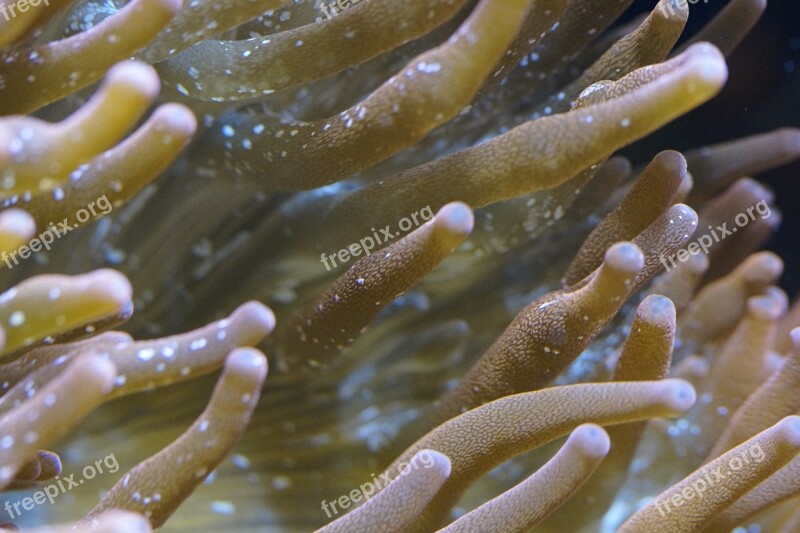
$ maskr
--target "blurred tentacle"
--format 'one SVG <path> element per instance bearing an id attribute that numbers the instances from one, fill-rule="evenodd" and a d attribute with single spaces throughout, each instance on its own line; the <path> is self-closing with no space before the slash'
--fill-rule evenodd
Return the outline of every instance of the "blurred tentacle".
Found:
<path id="1" fill-rule="evenodd" d="M 654 282 L 648 291 L 651 294 L 658 294 L 668 297 L 674 304 L 678 313 L 682 312 L 690 303 L 703 278 L 709 267 L 709 260 L 705 254 L 696 254 L 690 256 L 686 262 L 682 262 L 675 268 L 671 269 L 655 278 Z"/>
<path id="2" fill-rule="evenodd" d="M 54 444 L 103 401 L 105 396 L 113 385 L 115 370 L 113 364 L 95 356 L 81 357 L 68 366 L 63 373 L 42 389 L 39 393 L 16 409 L 0 418 L 0 432 L 3 436 L 4 441 L 12 445 L 0 448 L 0 463 L 3 467 L 0 471 L 0 486 L 5 486 L 12 481 L 18 469 L 35 456 L 40 448 Z"/>
<path id="3" fill-rule="evenodd" d="M 794 348 L 782 363 L 781 367 L 756 389 L 736 411 L 722 434 L 709 454 L 709 458 L 715 457 L 786 416 L 796 413 L 800 408 L 800 404 L 796 392 L 800 383 L 800 329 L 794 329 L 791 335 Z"/>
<path id="4" fill-rule="evenodd" d="M 152 67 L 138 62 L 124 62 L 113 67 L 106 76 L 102 85 L 89 102 L 62 122 L 52 124 L 27 116 L 8 117 L 0 119 L 0 164 L 3 178 L 2 193 L 5 198 L 26 193 L 48 192 L 65 183 L 70 173 L 80 165 L 113 146 L 133 127 L 158 94 L 158 79 Z"/>
<path id="5" fill-rule="evenodd" d="M 11 358 L 38 343 L 85 336 L 88 331 L 93 332 L 125 319 L 132 313 L 132 289 L 124 275 L 112 270 L 104 269 L 77 276 L 43 275 L 28 279 L 0 295 L 0 321 L 6 333 L 6 343 L 2 352 L 3 357 Z"/>
<path id="6" fill-rule="evenodd" d="M 66 96 L 98 80 L 116 63 L 128 59 L 154 37 L 169 21 L 181 7 L 181 0 L 133 0 L 116 14 L 85 32 L 40 46 L 28 51 L 5 51 L 0 62 L 0 74 L 5 81 L 0 91 L 0 114 L 28 113 Z M 108 120 L 109 125 L 113 125 L 114 120 Z"/>
<path id="7" fill-rule="evenodd" d="M 767 361 L 779 320 L 786 311 L 786 296 L 778 288 L 764 295 L 748 299 L 746 312 L 733 332 L 717 351 L 711 366 L 711 371 L 700 393 L 704 401 L 699 403 L 692 417 L 703 430 L 694 440 L 693 449 L 699 460 L 713 449 L 707 460 L 717 456 L 786 416 L 795 412 L 791 410 L 784 415 L 768 419 L 766 423 L 738 439 L 725 443 L 726 426 L 733 422 L 732 416 L 743 404 L 747 404 L 748 397 L 771 376 L 772 365 Z"/>
<path id="8" fill-rule="evenodd" d="M 454 16 L 466 4 L 466 0 L 427 0 L 420 2 L 381 0 L 370 0 L 350 7 L 332 18 L 268 36 L 236 41 L 222 41 L 206 40 L 159 65 L 158 70 L 167 85 L 190 97 L 204 100 L 221 101 L 249 99 L 329 76 L 366 61 L 407 42 L 422 37 Z"/>
<path id="9" fill-rule="evenodd" d="M 766 133 L 752 136 L 694 150 L 689 151 L 685 154 L 689 170 L 696 184 L 687 203 L 694 205 L 708 201 L 713 195 L 743 176 L 752 176 L 795 160 L 800 156 L 800 130 L 792 128 L 783 128 Z"/>
<path id="10" fill-rule="evenodd" d="M 749 33 L 761 17 L 767 5 L 767 0 L 733 0 L 726 4 L 722 10 L 693 37 L 685 44 L 685 48 L 697 42 L 709 42 L 717 46 L 727 57 Z"/>
<path id="11" fill-rule="evenodd" d="M 694 472 L 656 497 L 654 501 L 638 511 L 619 528 L 620 533 L 628 533 L 644 531 L 667 532 L 700 530 L 718 514 L 794 458 L 800 451 L 800 417 L 792 416 L 784 419 L 775 425 Z M 698 497 L 681 497 L 686 489 Z M 677 505 L 677 501 L 683 502 L 680 507 L 670 509 L 669 504 Z M 760 450 L 760 454 L 754 454 L 754 450 Z M 680 499 L 673 500 L 674 495 Z M 761 454 L 761 460 L 756 459 Z"/>
<path id="12" fill-rule="evenodd" d="M 778 280 L 783 271 L 783 261 L 772 252 L 760 252 L 750 256 L 736 269 L 728 275 L 704 287 L 698 294 L 679 318 L 679 329 L 684 342 L 692 346 L 715 340 L 732 329 L 745 311 L 748 299 L 752 296 L 759 295 Z"/>

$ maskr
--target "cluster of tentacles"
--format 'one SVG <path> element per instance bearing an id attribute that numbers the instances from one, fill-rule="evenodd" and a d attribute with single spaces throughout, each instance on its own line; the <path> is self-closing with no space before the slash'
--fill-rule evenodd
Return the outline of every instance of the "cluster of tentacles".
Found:
<path id="1" fill-rule="evenodd" d="M 0 297 L 0 485 L 4 492 L 3 521 L 25 526 L 76 520 L 62 530 L 145 531 L 167 524 L 176 530 L 467 531 L 726 531 L 752 521 L 773 532 L 800 528 L 800 328 L 800 311 L 776 285 L 784 266 L 776 255 L 758 251 L 781 222 L 772 193 L 750 177 L 800 157 L 800 130 L 784 129 L 684 154 L 665 149 L 640 169 L 614 153 L 714 97 L 727 80 L 726 59 L 766 8 L 762 0 L 732 0 L 704 30 L 676 50 L 690 13 L 687 1 L 661 0 L 647 17 L 614 26 L 633 0 L 367 0 L 326 18 L 315 1 L 263 0 L 77 0 L 50 0 L 0 24 L 0 248 L 5 290 Z M 124 469 L 121 477 L 98 476 L 46 505 L 36 492 L 112 451 Z M 430 205 L 434 219 L 366 254 L 351 245 Z M 348 248 L 353 264 L 327 271 L 318 258 Z M 101 197 L 114 207 L 87 222 L 78 213 Z"/>

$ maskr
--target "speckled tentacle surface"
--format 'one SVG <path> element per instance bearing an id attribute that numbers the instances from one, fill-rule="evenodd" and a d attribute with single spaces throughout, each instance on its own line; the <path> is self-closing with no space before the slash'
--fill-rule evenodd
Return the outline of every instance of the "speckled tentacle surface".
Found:
<path id="1" fill-rule="evenodd" d="M 121 509 L 142 513 L 153 527 L 159 527 L 226 456 L 239 440 L 247 425 L 258 400 L 267 372 L 266 358 L 257 350 L 250 348 L 233 350 L 226 360 L 224 369 L 206 409 L 189 429 L 162 451 L 141 463 L 123 476 L 122 480 L 115 485 L 81 523 L 83 527 L 109 509 Z M 168 478 L 161 475 L 168 470 L 172 473 Z"/>
<path id="2" fill-rule="evenodd" d="M 659 380 L 667 377 L 671 363 L 676 329 L 675 307 L 668 298 L 658 295 L 651 295 L 644 299 L 638 307 L 627 338 L 614 369 L 613 379 L 618 382 Z M 608 434 L 611 444 L 611 451 L 602 461 L 592 477 L 575 494 L 556 515 L 552 516 L 544 526 L 549 530 L 569 531 L 577 529 L 583 524 L 591 524 L 600 519 L 607 511 L 625 480 L 623 473 L 629 468 L 647 423 L 641 422 L 615 426 L 608 429 Z"/>
<path id="3" fill-rule="evenodd" d="M 644 230 L 672 205 L 672 201 L 682 181 L 687 177 L 686 162 L 681 154 L 676 152 L 661 152 L 650 164 L 631 189 L 623 201 L 596 226 L 577 254 L 564 278 L 564 285 L 569 286 L 578 282 L 598 267 L 606 250 L 615 242 L 632 239 Z"/>
<path id="4" fill-rule="evenodd" d="M 364 62 L 404 43 L 423 36 L 455 15 L 467 0 L 426 0 L 422 2 L 395 2 L 384 0 L 372 0 L 355 5 L 332 18 L 264 37 L 258 37 L 237 41 L 204 41 L 158 67 L 167 85 L 186 95 L 200 99 L 219 101 L 249 99 L 328 76 Z M 217 75 L 224 70 L 225 76 Z"/>
<path id="5" fill-rule="evenodd" d="M 441 453 L 431 450 L 421 450 L 399 469 L 400 474 L 381 492 L 367 500 L 364 504 L 319 530 L 318 533 L 343 533 L 371 530 L 402 533 L 425 507 L 448 478 L 451 466 L 448 458 Z"/>
<path id="6" fill-rule="evenodd" d="M 472 230 L 473 216 L 468 206 L 454 202 L 444 207 L 422 226 L 397 242 L 370 254 L 365 240 L 352 249 L 354 255 L 367 255 L 359 260 L 326 291 L 320 300 L 311 305 L 288 329 L 290 337 L 284 345 L 290 363 L 318 367 L 329 364 L 336 354 L 347 345 L 376 317 L 379 312 L 426 275 L 462 243 Z M 373 246 L 375 239 L 369 238 Z"/>
<path id="7" fill-rule="evenodd" d="M 614 83 L 622 87 L 634 85 L 639 88 L 621 97 L 582 109 L 529 122 L 488 142 L 387 179 L 381 183 L 369 186 L 343 198 L 332 211 L 329 220 L 366 211 L 375 222 L 398 220 L 416 209 L 417 198 L 423 198 L 435 209 L 450 201 L 460 200 L 475 208 L 537 190 L 555 187 L 597 161 L 607 157 L 613 150 L 612 146 L 626 144 L 645 134 L 661 120 L 670 120 L 715 93 L 726 78 L 727 71 L 719 53 L 708 45 L 698 45 L 664 66 L 666 74 L 656 78 L 647 66 Z M 559 140 L 571 139 L 567 147 L 556 151 L 551 148 Z M 491 159 L 499 163 L 486 166 L 485 162 Z M 660 102 L 656 111 L 651 105 L 654 101 Z M 686 91 L 689 85 L 695 90 Z"/>
<path id="8" fill-rule="evenodd" d="M 538 471 L 521 483 L 442 529 L 440 533 L 452 533 L 481 532 L 499 528 L 508 533 L 523 532 L 538 524 L 570 498 L 593 473 L 608 452 L 610 444 L 608 436 L 602 428 L 593 424 L 585 424 L 576 428 L 556 455 Z"/>
<path id="9" fill-rule="evenodd" d="M 249 120 L 222 129 L 208 140 L 212 159 L 224 159 L 230 172 L 256 178 L 263 189 L 305 190 L 336 182 L 415 143 L 431 130 L 456 116 L 472 99 L 513 40 L 532 4 L 539 4 L 530 0 L 483 0 L 447 42 L 417 57 L 364 100 L 332 117 L 312 122 L 274 122 L 263 124 Z M 366 3 L 352 9 L 370 9 Z M 538 17 L 546 16 L 537 10 Z"/>
<path id="10" fill-rule="evenodd" d="M 150 63 L 157 63 L 207 39 L 220 34 L 267 11 L 276 9 L 289 4 L 291 0 L 196 0 L 185 4 L 164 29 L 155 36 L 141 53 L 141 58 Z"/>
<path id="11" fill-rule="evenodd" d="M 386 471 L 394 477 L 398 464 L 409 459 L 421 449 L 433 449 L 445 454 L 452 462 L 451 474 L 437 495 L 409 530 L 424 531 L 437 526 L 464 490 L 478 478 L 511 457 L 543 445 L 569 432 L 582 423 L 617 424 L 682 413 L 695 402 L 694 390 L 686 383 L 675 379 L 656 382 L 586 384 L 557 387 L 505 397 L 467 412 L 446 422 L 421 438 L 401 455 Z M 599 402 L 592 400 L 600 397 L 614 400 Z"/>
<path id="12" fill-rule="evenodd" d="M 629 293 L 629 287 L 644 265 L 644 258 L 640 250 L 630 243 L 619 243 L 609 249 L 600 268 L 591 275 L 582 286 L 573 291 L 563 290 L 548 294 L 532 303 L 516 317 L 503 334 L 475 364 L 457 386 L 442 397 L 434 406 L 435 419 L 441 421 L 495 399 L 508 395 L 540 388 L 552 380 L 581 353 L 595 335 L 617 311 Z"/>

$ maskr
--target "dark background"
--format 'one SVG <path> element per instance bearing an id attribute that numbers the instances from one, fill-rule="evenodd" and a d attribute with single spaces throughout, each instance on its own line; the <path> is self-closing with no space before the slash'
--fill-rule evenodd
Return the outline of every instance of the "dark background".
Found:
<path id="1" fill-rule="evenodd" d="M 634 145 L 625 153 L 637 161 L 665 148 L 684 150 L 707 145 L 788 126 L 800 128 L 800 0 L 769 0 L 766 12 L 756 27 L 728 59 L 730 74 L 728 83 L 720 95 L 702 107 L 663 128 L 657 135 Z M 777 205 L 783 216 L 782 226 L 778 234 L 768 243 L 767 248 L 781 255 L 787 264 L 782 284 L 790 296 L 796 297 L 800 291 L 800 161 L 757 177 L 775 191 Z M 690 36 L 727 4 L 728 0 L 701 0 L 695 4 L 690 4 L 690 17 L 686 35 Z M 637 0 L 627 14 L 627 19 L 652 9 L 656 2 Z M 669 146 L 664 146 L 665 140 L 669 140 Z"/>

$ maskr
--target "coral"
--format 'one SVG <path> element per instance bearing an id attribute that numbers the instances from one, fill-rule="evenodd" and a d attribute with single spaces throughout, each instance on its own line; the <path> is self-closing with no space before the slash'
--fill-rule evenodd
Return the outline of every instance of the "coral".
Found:
<path id="1" fill-rule="evenodd" d="M 800 158 L 800 130 L 785 128 L 690 151 L 659 150 L 635 164 L 617 153 L 716 97 L 729 78 L 726 60 L 766 9 L 763 0 L 731 0 L 706 27 L 680 43 L 692 13 L 687 1 L 662 0 L 644 17 L 616 24 L 633 0 L 366 0 L 336 4 L 279 0 L 82 0 L 37 3 L 0 26 L 0 261 L 5 291 L 0 296 L 0 471 L 9 529 L 113 531 L 438 531 L 726 531 L 742 523 L 791 532 L 800 519 L 800 403 L 792 396 L 800 377 L 800 307 L 776 286 L 785 266 L 780 256 L 760 250 L 782 221 L 774 193 L 751 177 Z"/>

